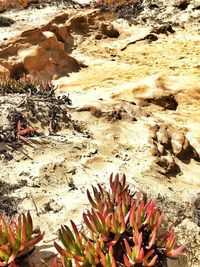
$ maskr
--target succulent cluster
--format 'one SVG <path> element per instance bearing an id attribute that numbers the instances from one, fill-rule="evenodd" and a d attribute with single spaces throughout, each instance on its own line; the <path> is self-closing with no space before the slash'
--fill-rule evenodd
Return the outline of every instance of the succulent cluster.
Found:
<path id="1" fill-rule="evenodd" d="M 16 220 L 13 216 L 9 223 L 4 213 L 0 220 L 0 266 L 17 266 L 17 259 L 22 256 L 28 254 L 33 247 L 40 241 L 43 239 L 44 233 L 40 234 L 33 238 L 33 225 L 31 216 L 28 210 L 27 214 L 21 213 Z"/>
<path id="2" fill-rule="evenodd" d="M 65 248 L 62 248 L 58 243 L 54 243 L 55 247 L 60 254 L 62 262 L 64 267 L 73 266 L 102 266 L 106 267 L 125 266 L 162 266 L 162 261 L 168 257 L 176 257 L 183 251 L 184 246 L 174 249 L 176 242 L 176 236 L 173 230 L 167 231 L 161 226 L 163 219 L 163 214 L 158 208 L 155 200 L 148 200 L 146 194 L 141 192 L 136 194 L 131 194 L 129 187 L 126 183 L 126 178 L 124 174 L 120 179 L 119 175 L 114 176 L 110 175 L 110 188 L 108 191 L 98 183 L 98 187 L 93 187 L 93 195 L 88 191 L 86 192 L 92 208 L 83 213 L 83 220 L 86 226 L 80 232 L 75 224 L 72 220 L 71 222 L 72 231 L 67 225 L 62 225 L 59 234 L 59 238 Z"/>
<path id="3" fill-rule="evenodd" d="M 98 184 L 97 188 L 93 186 L 92 195 L 87 189 L 87 194 L 91 207 L 83 213 L 84 226 L 80 231 L 72 220 L 71 223 L 71 230 L 67 225 L 63 225 L 59 231 L 59 238 L 65 248 L 60 246 L 57 242 L 54 242 L 55 247 L 60 254 L 62 263 L 64 267 L 77 266 L 100 266 L 107 267 L 126 266 L 149 267 L 154 266 L 158 267 L 162 266 L 166 257 L 176 257 L 183 251 L 184 247 L 182 246 L 175 248 L 177 239 L 173 229 L 166 231 L 162 226 L 164 216 L 157 206 L 156 200 L 148 200 L 146 194 L 142 192 L 132 194 L 128 184 L 126 184 L 126 177 L 117 175 L 113 179 L 113 175 L 110 176 L 110 190 Z M 22 213 L 18 218 L 12 217 L 9 222 L 4 213 L 0 220 L 0 266 L 18 267 L 21 257 L 28 256 L 36 244 L 43 239 L 44 233 L 34 236 L 33 225 L 31 216 L 28 210 L 27 214 Z M 53 263 L 52 267 L 58 267 L 57 258 Z"/>
<path id="4" fill-rule="evenodd" d="M 53 84 L 51 82 L 37 81 L 32 77 L 24 76 L 18 80 L 8 77 L 0 77 L 0 94 L 9 94 L 18 93 L 35 95 L 50 96 L 54 95 L 55 88 Z"/>

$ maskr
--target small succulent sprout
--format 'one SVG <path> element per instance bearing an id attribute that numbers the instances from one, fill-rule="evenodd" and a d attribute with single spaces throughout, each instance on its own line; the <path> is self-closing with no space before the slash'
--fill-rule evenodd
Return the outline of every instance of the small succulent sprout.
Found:
<path id="1" fill-rule="evenodd" d="M 159 238 L 158 243 L 158 247 L 163 248 L 164 253 L 169 257 L 176 257 L 182 253 L 185 248 L 183 245 L 175 249 L 174 248 L 176 244 L 177 238 L 175 234 L 173 229 L 171 229 L 170 232 L 165 234 Z"/>
<path id="2" fill-rule="evenodd" d="M 23 136 L 29 134 L 31 134 L 29 133 L 33 134 L 37 133 L 37 129 L 30 126 L 28 122 L 26 128 L 22 128 L 20 119 L 17 124 L 17 131 L 16 135 L 17 139 L 23 141 L 23 142 L 27 142 L 27 139 Z"/>
<path id="3" fill-rule="evenodd" d="M 144 249 L 139 245 L 135 245 L 132 249 L 126 239 L 124 241 L 126 249 L 127 254 L 128 255 L 124 254 L 124 262 L 125 266 L 133 266 L 137 263 L 142 263 L 144 255 Z"/>
<path id="4" fill-rule="evenodd" d="M 155 255 L 152 257 L 153 253 L 154 255 L 154 250 L 153 249 L 149 251 L 148 252 L 144 257 L 143 260 L 143 266 L 150 267 L 155 266 L 156 263 L 158 258 L 158 255 Z"/>
<path id="5" fill-rule="evenodd" d="M 73 221 L 71 221 L 71 225 L 73 230 L 73 232 L 71 231 L 69 227 L 65 225 L 63 226 L 61 226 L 61 228 L 59 232 L 59 237 L 62 243 L 65 247 L 65 249 L 62 249 L 56 242 L 54 243 L 55 247 L 65 260 L 66 264 L 71 264 L 71 260 L 73 259 L 75 261 L 80 262 L 84 262 L 86 261 L 85 252 L 84 254 L 85 246 L 85 238 L 79 232 L 76 226 Z"/>
<path id="6" fill-rule="evenodd" d="M 95 243 L 89 240 L 88 240 L 86 244 L 85 250 L 85 254 L 88 261 L 92 266 L 96 266 L 100 261 L 98 252 L 97 252 L 99 248 L 101 250 L 104 246 L 100 245 L 98 241 Z"/>
<path id="7" fill-rule="evenodd" d="M 154 266 L 157 260 L 158 256 L 159 255 L 155 255 L 155 253 L 153 249 L 149 251 L 145 254 L 142 245 L 143 240 L 142 239 L 142 233 L 140 233 L 139 236 L 139 238 L 137 243 L 132 249 L 126 239 L 124 239 L 124 241 L 126 249 L 126 253 L 124 256 L 124 262 L 125 266 L 133 266 L 138 263 L 141 263 L 143 267 L 144 266 L 148 266 L 146 267 Z M 148 258 L 152 257 L 151 258 L 151 259 Z"/>
<path id="8" fill-rule="evenodd" d="M 109 249 L 107 253 L 105 255 L 99 248 L 98 251 L 100 257 L 100 261 L 102 265 L 102 266 L 107 267 L 116 267 L 117 265 L 115 259 L 113 255 L 113 248 L 111 247 L 109 247 Z"/>
<path id="9" fill-rule="evenodd" d="M 130 208 L 130 216 L 129 221 L 131 226 L 134 227 L 134 223 L 136 223 L 137 224 L 139 229 L 143 226 L 145 226 L 145 225 L 151 230 L 155 228 L 156 225 L 157 227 L 158 228 L 161 224 L 163 219 L 163 215 L 156 207 L 156 200 L 154 201 L 150 200 L 150 201 L 146 203 L 146 197 L 144 194 L 140 193 L 139 193 L 137 197 L 136 203 Z M 142 195 L 142 200 L 141 198 Z"/>
<path id="10" fill-rule="evenodd" d="M 123 174 L 120 178 L 119 174 L 115 175 L 114 180 L 113 178 L 113 174 L 111 174 L 110 177 L 110 193 L 112 201 L 116 204 L 120 204 L 123 196 L 128 193 L 129 189 L 128 190 L 129 186 L 126 183 L 126 176 Z"/>
<path id="11" fill-rule="evenodd" d="M 29 210 L 26 214 L 22 213 L 22 214 L 18 216 L 18 219 L 12 218 L 8 224 L 7 219 L 5 213 L 3 215 L 0 220 L 0 266 L 13 266 L 15 263 L 16 258 L 17 258 L 28 253 L 30 249 L 43 239 L 44 233 L 40 234 L 36 237 L 33 237 L 33 225 L 31 216 Z"/>
<path id="12" fill-rule="evenodd" d="M 115 211 L 113 212 L 112 216 L 111 225 L 112 223 L 111 231 L 113 231 L 113 233 L 118 234 L 122 234 L 124 233 L 126 229 L 126 225 L 127 219 L 125 218 L 121 207 L 117 207 Z"/>
<path id="13" fill-rule="evenodd" d="M 93 199 L 88 189 L 87 192 L 87 196 L 93 208 L 96 209 L 103 211 L 104 207 L 103 208 L 105 201 L 105 197 L 106 197 L 103 191 L 99 190 L 98 192 L 98 189 L 94 187 L 92 187 L 93 189 L 93 193 L 94 197 Z M 102 188 L 99 184 L 99 188 L 102 189 Z"/>
<path id="14" fill-rule="evenodd" d="M 106 222 L 107 217 L 108 215 L 104 213 L 103 215 L 101 212 L 97 211 L 92 208 L 91 211 L 87 211 L 87 213 L 83 213 L 83 219 L 89 230 L 95 233 L 106 235 L 110 229 L 109 230 L 109 226 Z"/>

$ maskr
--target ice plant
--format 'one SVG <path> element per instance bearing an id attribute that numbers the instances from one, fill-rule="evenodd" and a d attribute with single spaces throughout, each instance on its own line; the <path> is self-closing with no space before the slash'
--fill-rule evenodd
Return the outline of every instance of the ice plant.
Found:
<path id="1" fill-rule="evenodd" d="M 26 255 L 38 242 L 42 240 L 44 233 L 40 234 L 36 237 L 33 237 L 33 225 L 31 216 L 28 210 L 27 214 L 21 213 L 16 220 L 13 216 L 9 223 L 4 212 L 0 220 L 0 266 L 17 266 L 16 259 L 23 255 Z"/>
<path id="2" fill-rule="evenodd" d="M 17 139 L 23 141 L 23 142 L 27 142 L 27 139 L 23 136 L 27 134 L 32 134 L 37 133 L 37 129 L 32 127 L 28 124 L 27 124 L 26 128 L 22 128 L 20 119 L 17 124 L 17 131 L 16 135 Z"/>
<path id="3" fill-rule="evenodd" d="M 75 224 L 71 221 L 72 230 L 66 226 L 61 227 L 59 236 L 64 248 L 55 242 L 55 247 L 61 255 L 63 266 L 102 266 L 106 267 L 125 266 L 144 266 L 149 267 L 154 266 L 158 267 L 163 258 L 168 257 L 176 257 L 183 251 L 184 247 L 175 248 L 177 239 L 173 230 L 168 231 L 166 230 L 164 235 L 160 235 L 164 215 L 157 206 L 157 201 L 152 199 L 148 200 L 147 195 L 142 192 L 136 194 L 132 194 L 126 181 L 125 174 L 120 177 L 117 173 L 116 177 L 110 176 L 110 186 L 109 190 L 98 184 L 97 187 L 92 186 L 92 194 L 88 189 L 87 194 L 91 208 L 83 212 L 83 219 L 85 227 L 80 233 Z"/>
<path id="4" fill-rule="evenodd" d="M 18 93 L 36 95 L 46 96 L 50 96 L 54 95 L 55 87 L 51 82 L 38 81 L 31 77 L 24 75 L 23 77 L 17 80 L 6 76 L 5 77 L 1 76 L 0 79 L 0 94 L 9 94 Z"/>
<path id="5" fill-rule="evenodd" d="M 172 228 L 170 231 L 170 232 L 165 234 L 161 237 L 160 238 L 158 243 L 158 247 L 164 247 L 165 249 L 165 254 L 169 257 L 175 257 L 179 255 L 184 249 L 184 246 L 181 246 L 176 249 L 174 249 L 177 239 L 177 238 Z"/>

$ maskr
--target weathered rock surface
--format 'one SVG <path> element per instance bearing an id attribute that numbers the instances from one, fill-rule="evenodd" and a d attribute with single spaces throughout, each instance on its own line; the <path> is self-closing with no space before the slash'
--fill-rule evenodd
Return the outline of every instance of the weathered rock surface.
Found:
<path id="1" fill-rule="evenodd" d="M 8 70 L 11 77 L 21 77 L 25 74 L 29 74 L 40 80 L 49 80 L 53 78 L 55 73 L 58 77 L 69 73 L 73 71 L 79 71 L 80 68 L 78 63 L 75 59 L 70 56 L 66 54 L 63 43 L 58 41 L 57 37 L 53 32 L 47 31 L 42 31 L 36 28 L 32 30 L 24 32 L 20 36 L 13 40 L 3 44 L 0 48 L 0 63 L 3 67 L 2 75 Z"/>
<path id="2" fill-rule="evenodd" d="M 12 77 L 18 78 L 23 76 L 25 74 L 29 74 L 39 80 L 49 80 L 65 76 L 72 72 L 76 72 L 80 70 L 80 66 L 85 66 L 68 54 L 71 52 L 73 47 L 77 45 L 75 42 L 80 43 L 83 37 L 87 37 L 91 35 L 91 32 L 99 31 L 100 30 L 105 37 L 115 38 L 119 37 L 119 33 L 110 22 L 110 24 L 100 23 L 104 19 L 98 11 L 90 11 L 85 14 L 78 14 L 70 17 L 66 12 L 56 17 L 47 24 L 40 27 L 25 31 L 19 36 L 0 45 L 0 74 L 3 75 L 8 74 Z"/>

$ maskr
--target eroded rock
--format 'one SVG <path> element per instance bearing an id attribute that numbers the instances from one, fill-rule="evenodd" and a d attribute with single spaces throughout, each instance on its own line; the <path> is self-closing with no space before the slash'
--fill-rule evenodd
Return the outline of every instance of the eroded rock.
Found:
<path id="1" fill-rule="evenodd" d="M 102 23 L 100 27 L 101 27 L 101 32 L 108 37 L 113 38 L 118 38 L 119 36 L 120 35 L 118 30 L 110 23 L 109 24 L 107 23 Z"/>
<path id="2" fill-rule="evenodd" d="M 175 97 L 175 93 L 174 95 L 171 90 L 169 90 L 167 82 L 164 76 L 152 76 L 137 83 L 131 87 L 131 86 L 122 90 L 117 90 L 120 92 L 113 93 L 111 96 L 112 99 L 122 99 L 130 101 L 134 101 L 141 106 L 149 106 L 147 105 L 154 104 L 160 106 L 166 109 L 169 109 L 176 110 L 178 104 Z"/>
<path id="3" fill-rule="evenodd" d="M 66 12 L 56 17 L 45 25 L 22 32 L 19 36 L 4 43 L 0 47 L 0 74 L 8 74 L 12 77 L 20 78 L 24 74 L 29 74 L 40 80 L 49 80 L 53 78 L 57 79 L 62 76 L 66 76 L 70 73 L 79 71 L 82 66 L 78 61 L 68 54 L 76 44 L 83 41 L 83 38 L 90 36 L 92 31 L 97 33 L 101 32 L 103 36 L 114 38 L 119 36 L 118 30 L 110 23 L 104 23 L 105 18 L 101 14 L 99 11 L 91 11 L 87 12 L 69 16 Z M 96 37 L 96 39 L 101 39 L 101 37 Z"/>
<path id="4" fill-rule="evenodd" d="M 156 157 L 156 163 L 165 170 L 164 172 L 165 174 L 172 173 L 178 173 L 180 170 L 177 165 L 174 159 L 177 158 L 181 160 L 186 161 L 192 159 L 199 161 L 199 155 L 195 149 L 190 143 L 184 133 L 177 129 L 171 126 L 164 123 L 165 122 L 159 122 L 162 124 L 158 124 L 149 127 L 150 134 L 149 141 L 151 147 L 150 151 L 152 155 Z"/>
<path id="5" fill-rule="evenodd" d="M 3 72 L 9 72 L 11 77 L 20 77 L 24 74 L 29 74 L 40 80 L 51 80 L 56 73 L 58 77 L 64 75 L 68 75 L 68 73 L 75 71 L 79 71 L 80 67 L 77 61 L 66 53 L 63 43 L 58 41 L 57 37 L 53 32 L 47 31 L 44 32 L 37 28 L 35 29 L 23 32 L 20 36 L 4 44 L 0 48 L 0 63 L 3 69 Z"/>
<path id="6" fill-rule="evenodd" d="M 118 120 L 122 120 L 122 119 L 126 120 L 137 121 L 138 118 L 145 117 L 149 116 L 149 115 L 145 110 L 140 107 L 136 105 L 134 105 L 126 101 L 117 101 L 112 103 L 111 101 L 100 101 L 96 103 L 89 105 L 83 105 L 83 106 L 76 109 L 79 112 L 87 111 L 91 112 L 92 115 L 96 117 L 103 117 L 109 120 L 114 120 L 112 121 Z"/>

